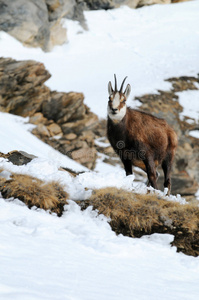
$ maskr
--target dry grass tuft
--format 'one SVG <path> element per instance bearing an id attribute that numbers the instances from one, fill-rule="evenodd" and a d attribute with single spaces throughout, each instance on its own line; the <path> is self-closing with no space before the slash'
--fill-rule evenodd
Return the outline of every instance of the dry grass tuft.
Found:
<path id="1" fill-rule="evenodd" d="M 106 188 L 93 191 L 91 198 L 85 202 L 85 207 L 92 205 L 94 209 L 98 209 L 99 213 L 111 218 L 110 224 L 112 228 L 117 234 L 121 233 L 131 237 L 140 237 L 147 234 L 155 233 L 169 233 L 174 235 L 175 239 L 173 245 L 177 246 L 178 251 L 181 251 L 187 254 L 196 256 L 199 255 L 199 207 L 195 204 L 188 204 L 184 205 L 175 202 L 167 201 L 154 194 L 143 195 L 125 191 L 126 190 L 118 189 L 114 188 Z"/>
<path id="2" fill-rule="evenodd" d="M 67 202 L 68 195 L 59 184 L 55 182 L 45 183 L 41 180 L 27 175 L 11 174 L 11 179 L 7 180 L 3 178 L 0 178 L 0 190 L 2 194 L 3 198 L 10 198 L 12 197 L 17 198 L 24 202 L 29 208 L 35 206 L 42 209 L 49 210 L 56 213 L 59 217 L 63 211 L 63 207 Z"/>

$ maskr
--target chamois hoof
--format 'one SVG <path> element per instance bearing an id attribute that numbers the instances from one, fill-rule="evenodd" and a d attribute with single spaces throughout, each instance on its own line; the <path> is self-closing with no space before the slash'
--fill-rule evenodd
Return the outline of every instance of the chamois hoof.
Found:
<path id="1" fill-rule="evenodd" d="M 168 188 L 164 188 L 164 196 L 170 196 L 170 189 Z"/>
<path id="2" fill-rule="evenodd" d="M 155 194 L 155 189 L 153 187 L 149 186 L 147 186 L 147 194 Z"/>

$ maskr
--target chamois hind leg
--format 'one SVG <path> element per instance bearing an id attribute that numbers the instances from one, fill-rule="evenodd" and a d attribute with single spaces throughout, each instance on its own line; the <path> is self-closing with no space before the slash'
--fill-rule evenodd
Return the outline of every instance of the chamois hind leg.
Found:
<path id="1" fill-rule="evenodd" d="M 167 194 L 168 196 L 170 195 L 171 187 L 171 170 L 173 159 L 173 155 L 170 153 L 168 153 L 166 157 L 163 161 L 162 163 L 162 167 L 164 174 L 164 187 L 169 189 L 168 190 Z"/>
<path id="2" fill-rule="evenodd" d="M 157 187 L 157 183 L 158 173 L 156 171 L 155 162 L 151 159 L 149 159 L 144 162 L 146 167 L 146 170 L 148 178 L 148 182 L 147 186 L 151 186 L 155 189 L 159 189 Z"/>

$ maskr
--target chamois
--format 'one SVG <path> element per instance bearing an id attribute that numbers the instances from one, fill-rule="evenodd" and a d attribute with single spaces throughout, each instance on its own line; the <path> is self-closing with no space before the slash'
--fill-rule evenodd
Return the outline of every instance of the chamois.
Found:
<path id="1" fill-rule="evenodd" d="M 111 145 L 116 153 L 118 154 L 123 164 L 127 176 L 132 174 L 132 166 L 137 166 L 146 172 L 148 177 L 148 186 L 150 185 L 157 190 L 157 182 L 158 174 L 155 169 L 161 164 L 164 174 L 164 187 L 168 189 L 167 195 L 170 195 L 171 185 L 171 169 L 177 145 L 177 136 L 175 132 L 167 123 L 164 119 L 161 119 L 144 112 L 130 108 L 126 106 L 126 102 L 131 90 L 129 83 L 123 93 L 123 89 L 124 83 L 127 77 L 124 78 L 119 91 L 118 92 L 116 75 L 114 75 L 115 81 L 115 87 L 113 90 L 111 82 L 108 83 L 108 91 L 109 95 L 108 110 L 107 135 Z"/>

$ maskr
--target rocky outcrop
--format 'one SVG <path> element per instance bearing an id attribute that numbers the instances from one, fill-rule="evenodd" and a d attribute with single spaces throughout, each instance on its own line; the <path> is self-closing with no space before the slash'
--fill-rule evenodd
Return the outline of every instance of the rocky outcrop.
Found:
<path id="1" fill-rule="evenodd" d="M 30 122 L 36 125 L 33 131 L 35 135 L 59 151 L 91 169 L 95 166 L 97 151 L 94 145 L 94 141 L 98 136 L 92 132 L 98 125 L 98 117 L 90 111 L 83 101 L 84 97 L 82 93 L 63 93 L 52 91 L 43 84 L 50 76 L 49 72 L 45 68 L 43 64 L 32 61 L 17 61 L 10 59 L 0 58 L 0 110 L 25 117 L 30 116 Z"/>

